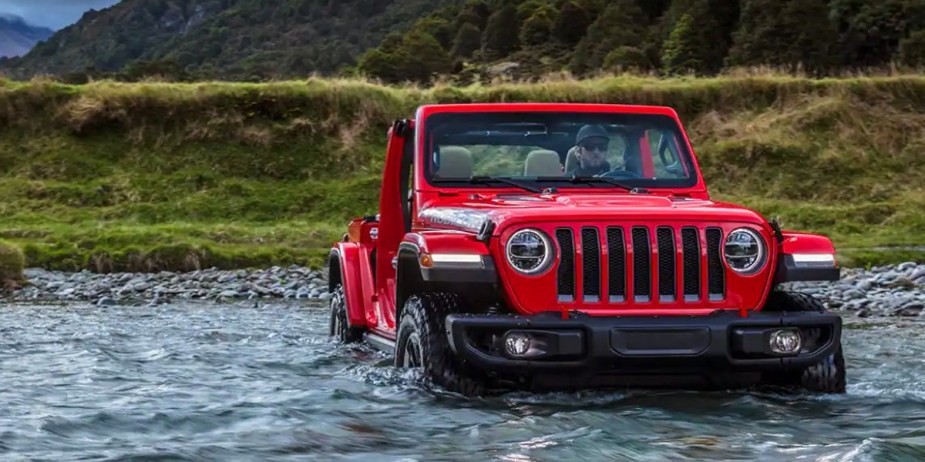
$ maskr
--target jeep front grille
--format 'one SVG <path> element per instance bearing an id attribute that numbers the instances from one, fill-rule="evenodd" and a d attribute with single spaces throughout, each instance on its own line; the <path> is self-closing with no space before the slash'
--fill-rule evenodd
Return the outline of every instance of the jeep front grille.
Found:
<path id="1" fill-rule="evenodd" d="M 675 253 L 674 234 L 672 228 L 666 227 L 657 227 L 658 253 L 658 277 L 659 297 L 660 301 L 674 301 L 676 292 L 675 287 L 676 283 L 675 274 Z"/>
<path id="2" fill-rule="evenodd" d="M 575 280 L 576 278 L 574 260 L 574 249 L 572 233 L 572 229 L 556 229 L 556 236 L 561 253 L 558 271 L 558 292 L 560 301 L 573 301 L 575 298 Z"/>
<path id="3" fill-rule="evenodd" d="M 633 288 L 636 301 L 648 301 L 650 298 L 650 283 L 651 279 L 650 272 L 650 248 L 647 228 L 639 227 L 632 228 L 633 247 L 633 261 L 634 281 Z"/>
<path id="4" fill-rule="evenodd" d="M 683 265 L 684 285 L 684 297 L 685 301 L 696 301 L 699 297 L 701 285 L 701 265 L 700 242 L 698 230 L 692 227 L 683 227 L 682 232 Z"/>
<path id="5" fill-rule="evenodd" d="M 611 252 L 608 252 L 608 291 L 610 302 L 622 302 L 626 300 L 626 261 L 624 252 Z M 622 228 L 612 227 L 606 230 L 608 249 L 622 249 L 624 246 L 624 236 Z"/>
<path id="6" fill-rule="evenodd" d="M 629 300 L 638 303 L 698 302 L 707 298 L 712 301 L 725 299 L 725 268 L 721 260 L 720 246 L 723 238 L 721 229 L 717 227 L 700 228 L 688 225 L 675 227 L 669 226 L 608 226 L 604 227 L 584 226 L 580 228 L 556 228 L 555 233 L 561 255 L 557 274 L 559 302 L 570 302 L 578 300 L 580 290 L 583 303 L 597 303 L 624 304 Z"/>
<path id="7" fill-rule="evenodd" d="M 719 300 L 723 298 L 725 280 L 724 282 L 723 264 L 721 260 L 720 248 L 722 237 L 722 230 L 715 228 L 709 228 L 706 230 L 708 267 L 708 284 L 709 296 L 711 300 Z"/>
<path id="8" fill-rule="evenodd" d="M 600 298 L 600 287 L 601 283 L 600 278 L 600 250 L 597 229 L 586 227 L 581 230 L 583 254 L 582 260 L 583 264 L 583 292 L 584 300 L 591 301 L 598 301 Z"/>

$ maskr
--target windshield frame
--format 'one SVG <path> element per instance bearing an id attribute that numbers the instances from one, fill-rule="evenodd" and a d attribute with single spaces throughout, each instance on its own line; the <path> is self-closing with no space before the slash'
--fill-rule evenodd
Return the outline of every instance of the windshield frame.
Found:
<path id="1" fill-rule="evenodd" d="M 487 120 L 503 123 L 532 123 L 543 119 L 556 120 L 570 119 L 576 124 L 602 124 L 607 125 L 623 121 L 629 124 L 648 124 L 653 129 L 665 130 L 677 141 L 674 145 L 680 162 L 689 174 L 687 178 L 675 178 L 643 179 L 620 177 L 614 178 L 627 187 L 655 190 L 682 190 L 695 188 L 702 183 L 701 173 L 683 128 L 676 118 L 667 113 L 629 110 L 591 111 L 567 109 L 537 110 L 533 108 L 516 109 L 497 111 L 489 109 L 480 109 L 464 111 L 436 111 L 421 119 L 424 123 L 416 141 L 421 178 L 427 187 L 438 189 L 510 189 L 514 187 L 498 182 L 494 185 L 483 182 L 469 182 L 464 178 L 440 179 L 433 176 L 434 154 L 434 136 L 441 133 L 441 129 L 449 124 L 462 124 Z M 576 176 L 564 173 L 560 180 L 548 177 L 510 176 L 500 176 L 541 189 L 551 188 L 562 189 L 594 189 L 625 190 L 615 185 L 608 185 L 603 182 L 593 182 L 580 183 L 572 181 Z M 484 176 L 482 172 L 472 176 Z M 659 155 L 653 152 L 653 157 Z"/>

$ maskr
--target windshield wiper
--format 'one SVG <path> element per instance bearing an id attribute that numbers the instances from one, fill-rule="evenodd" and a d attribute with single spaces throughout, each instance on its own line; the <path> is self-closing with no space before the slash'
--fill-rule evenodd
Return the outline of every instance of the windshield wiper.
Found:
<path id="1" fill-rule="evenodd" d="M 647 189 L 629 186 L 612 178 L 606 177 L 580 176 L 575 176 L 570 179 L 571 183 L 589 184 L 592 183 L 601 182 L 622 188 L 634 193 L 648 193 Z"/>
<path id="2" fill-rule="evenodd" d="M 482 184 L 494 182 L 499 182 L 511 185 L 536 193 L 541 193 L 544 191 L 539 188 L 507 178 L 487 176 L 473 176 L 467 180 L 474 184 Z"/>

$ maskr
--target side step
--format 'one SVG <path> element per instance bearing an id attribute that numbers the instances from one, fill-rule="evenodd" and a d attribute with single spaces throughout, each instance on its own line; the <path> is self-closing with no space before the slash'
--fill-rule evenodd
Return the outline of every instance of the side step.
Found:
<path id="1" fill-rule="evenodd" d="M 395 348 L 395 342 L 392 340 L 370 332 L 364 332 L 363 337 L 364 341 L 373 347 L 388 354 L 394 354 Z"/>

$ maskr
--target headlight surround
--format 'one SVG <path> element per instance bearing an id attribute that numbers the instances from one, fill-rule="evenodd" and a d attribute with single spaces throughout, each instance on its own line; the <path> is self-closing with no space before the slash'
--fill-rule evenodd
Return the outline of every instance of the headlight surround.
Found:
<path id="1" fill-rule="evenodd" d="M 511 267 L 522 274 L 531 275 L 539 274 L 548 268 L 553 259 L 554 249 L 549 238 L 541 231 L 534 229 L 523 229 L 514 233 L 508 241 L 505 249 L 506 259 Z"/>
<path id="2" fill-rule="evenodd" d="M 758 233 L 748 228 L 738 228 L 730 232 L 726 239 L 724 245 L 724 258 L 728 267 L 739 273 L 746 274 L 753 273 L 761 269 L 765 265 L 767 251 L 765 243 Z"/>

